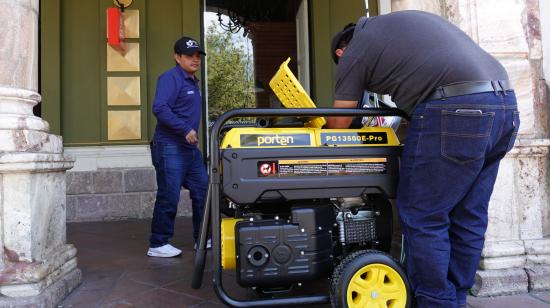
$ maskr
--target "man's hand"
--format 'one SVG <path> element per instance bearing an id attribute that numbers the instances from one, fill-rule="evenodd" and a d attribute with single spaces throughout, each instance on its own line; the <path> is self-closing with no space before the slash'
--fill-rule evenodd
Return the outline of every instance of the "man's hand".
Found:
<path id="1" fill-rule="evenodd" d="M 342 128 L 349 128 L 354 118 L 350 117 L 328 117 L 327 120 L 326 128 L 335 128 L 333 129 Z M 357 106 L 358 101 L 351 101 L 335 100 L 333 104 L 334 109 L 335 108 L 356 108 Z"/>
<path id="2" fill-rule="evenodd" d="M 191 144 L 197 144 L 198 142 L 198 137 L 196 131 L 192 129 L 185 137 L 188 143 Z"/>

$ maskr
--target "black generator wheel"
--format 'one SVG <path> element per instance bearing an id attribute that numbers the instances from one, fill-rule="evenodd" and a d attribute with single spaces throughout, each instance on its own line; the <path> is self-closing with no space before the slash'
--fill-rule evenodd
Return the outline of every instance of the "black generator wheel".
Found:
<path id="1" fill-rule="evenodd" d="M 336 308 L 342 308 L 347 307 L 351 308 L 380 307 L 399 308 L 410 307 L 411 297 L 408 282 L 404 271 L 396 260 L 387 254 L 378 251 L 370 250 L 361 250 L 353 253 L 344 258 L 334 271 L 331 283 L 330 295 L 332 306 Z"/>

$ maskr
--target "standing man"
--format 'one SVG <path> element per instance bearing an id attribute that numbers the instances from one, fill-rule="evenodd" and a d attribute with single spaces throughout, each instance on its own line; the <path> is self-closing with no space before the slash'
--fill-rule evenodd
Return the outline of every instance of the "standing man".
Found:
<path id="1" fill-rule="evenodd" d="M 169 239 L 173 236 L 175 216 L 182 186 L 189 190 L 192 202 L 193 216 L 193 236 L 196 242 L 198 235 L 203 212 L 208 181 L 206 169 L 200 152 L 198 148 L 198 132 L 201 116 L 201 93 L 198 85 L 199 81 L 195 74 L 201 68 L 201 55 L 206 55 L 196 40 L 188 37 L 183 37 L 175 42 L 174 49 L 175 66 L 158 77 L 155 99 L 153 106 L 153 112 L 157 119 L 157 123 L 151 147 L 152 161 L 155 168 L 158 188 L 152 221 L 150 243 L 147 255 L 153 257 L 172 257 L 180 255 L 182 251 L 169 244 Z"/>
<path id="2" fill-rule="evenodd" d="M 402 155 L 397 201 L 403 233 L 405 237 L 406 267 L 417 307 L 465 307 L 468 290 L 472 287 L 484 242 L 488 219 L 488 205 L 495 181 L 500 161 L 513 146 L 520 122 L 515 95 L 505 70 L 499 62 L 483 50 L 461 30 L 439 16 L 421 11 L 403 11 L 370 18 L 362 17 L 356 25 L 337 34 L 333 40 L 332 51 L 337 62 L 336 83 L 334 108 L 355 108 L 364 90 L 391 95 L 397 106 L 412 115 Z M 327 126 L 331 128 L 349 127 L 352 118 L 330 117 Z"/>

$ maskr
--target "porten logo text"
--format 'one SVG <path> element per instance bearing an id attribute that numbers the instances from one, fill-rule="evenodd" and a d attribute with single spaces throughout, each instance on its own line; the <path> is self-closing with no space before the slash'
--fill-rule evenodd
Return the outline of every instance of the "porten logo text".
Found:
<path id="1" fill-rule="evenodd" d="M 258 136 L 257 138 L 257 142 L 258 146 L 267 145 L 282 145 L 280 146 L 292 145 L 294 142 L 294 137 L 292 136 L 285 136 L 275 135 L 273 136 Z"/>

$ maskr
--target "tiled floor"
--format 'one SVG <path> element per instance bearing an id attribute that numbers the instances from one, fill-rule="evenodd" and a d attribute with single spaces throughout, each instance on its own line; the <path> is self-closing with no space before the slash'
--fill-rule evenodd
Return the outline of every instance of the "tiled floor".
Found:
<path id="1" fill-rule="evenodd" d="M 208 272 L 204 275 L 203 286 L 200 290 L 193 290 L 190 285 L 194 257 L 192 249 L 193 243 L 191 239 L 190 219 L 179 217 L 176 221 L 176 235 L 172 243 L 176 247 L 183 248 L 183 256 L 176 258 L 150 258 L 145 255 L 148 245 L 150 220 L 140 220 L 113 222 L 71 223 L 67 225 L 67 241 L 77 246 L 79 267 L 83 273 L 83 283 L 71 293 L 61 305 L 61 307 L 224 307 L 217 298 L 212 288 L 210 268 L 210 261 L 205 267 Z M 224 289 L 236 298 L 246 298 L 254 295 L 236 285 L 234 275 L 230 273 L 224 281 Z M 327 289 L 321 285 L 320 289 Z"/>
<path id="2" fill-rule="evenodd" d="M 179 218 L 176 222 L 176 235 L 172 244 L 184 250 L 182 257 L 166 259 L 150 258 L 145 255 L 148 245 L 149 228 L 150 220 L 140 220 L 113 222 L 81 223 L 70 223 L 67 227 L 67 241 L 77 246 L 79 267 L 83 273 L 83 280 L 81 285 L 71 293 L 59 307 L 208 307 L 223 307 L 212 289 L 210 272 L 205 274 L 203 286 L 200 290 L 195 290 L 190 287 L 191 274 L 193 267 L 193 259 L 190 220 L 186 218 Z M 530 307 L 528 308 L 550 307 L 550 292 L 546 293 L 489 298 L 468 298 L 469 307 L 478 308 L 487 308 L 492 307 L 507 308 Z M 238 298 L 254 296 L 237 286 L 233 275 L 229 275 L 224 281 L 226 291 Z M 308 292 L 326 292 L 326 281 L 320 281 L 313 290 L 304 290 Z M 205 268 L 209 270 L 209 262 Z M 330 307 L 329 305 L 315 307 Z"/>

